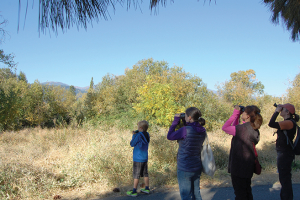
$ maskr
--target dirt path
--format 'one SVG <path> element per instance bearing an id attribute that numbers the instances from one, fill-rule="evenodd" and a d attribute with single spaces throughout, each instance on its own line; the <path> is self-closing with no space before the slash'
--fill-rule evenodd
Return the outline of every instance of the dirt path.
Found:
<path id="1" fill-rule="evenodd" d="M 278 174 L 275 170 L 273 171 L 267 171 L 269 172 L 264 171 L 263 170 L 261 175 L 257 175 L 255 173 L 252 179 L 252 186 L 261 185 L 267 185 L 280 184 L 279 181 Z M 231 181 L 230 174 L 226 174 L 228 175 L 224 175 L 218 179 L 217 178 L 211 179 L 210 179 L 206 177 L 200 180 L 200 188 L 222 187 L 232 187 Z M 292 179 L 293 183 L 295 183 L 300 184 L 300 170 L 298 170 L 292 172 Z"/>
<path id="2" fill-rule="evenodd" d="M 205 175 L 201 176 L 200 184 L 200 188 L 204 190 L 208 189 L 219 188 L 228 187 L 232 187 L 231 181 L 230 174 L 226 173 L 224 173 L 221 175 L 215 174 L 217 175 L 213 179 Z M 255 173 L 252 179 L 252 187 L 255 187 L 261 185 L 266 185 L 280 187 L 280 184 L 278 178 L 278 174 L 275 170 L 269 172 L 263 171 L 261 175 L 256 175 Z M 178 192 L 178 184 L 170 186 L 151 187 L 151 191 L 154 193 L 176 192 Z M 111 191 L 104 194 L 99 194 L 99 195 L 96 199 L 106 198 L 110 198 L 124 196 L 125 192 L 115 193 Z M 300 184 L 300 170 L 297 170 L 292 172 L 292 176 L 293 184 Z M 95 199 L 96 198 L 94 196 L 93 198 L 89 198 L 91 199 Z"/>
<path id="3" fill-rule="evenodd" d="M 232 187 L 219 187 L 217 188 L 211 188 L 201 189 L 201 195 L 203 200 L 234 200 L 235 198 L 234 191 Z M 280 189 L 281 189 L 280 185 L 276 184 L 277 185 L 263 185 L 253 186 L 252 189 L 253 199 L 258 200 L 264 200 L 268 199 L 276 200 L 280 200 Z M 181 200 L 180 193 L 177 191 L 165 191 L 163 192 L 154 192 L 148 195 L 139 193 L 136 199 L 151 200 L 155 199 L 156 200 Z M 125 196 L 121 196 L 119 197 L 115 197 L 101 198 L 103 199 L 97 198 L 92 200 L 131 200 L 133 197 Z M 293 191 L 294 199 L 299 199 L 300 195 L 300 184 L 293 184 Z"/>

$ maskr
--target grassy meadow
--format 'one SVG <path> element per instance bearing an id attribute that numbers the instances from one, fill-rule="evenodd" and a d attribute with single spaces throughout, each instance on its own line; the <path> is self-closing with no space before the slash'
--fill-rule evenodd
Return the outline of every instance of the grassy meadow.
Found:
<path id="1" fill-rule="evenodd" d="M 80 199 L 99 198 L 114 195 L 124 195 L 126 191 L 132 188 L 132 148 L 129 144 L 131 137 L 131 130 L 123 130 L 107 126 L 96 127 L 85 124 L 79 128 L 74 127 L 45 129 L 39 128 L 30 128 L 15 132 L 3 132 L 0 136 L 0 162 L 0 199 L 53 199 L 54 195 L 59 195 L 64 199 Z M 149 150 L 149 164 L 150 189 L 169 188 L 177 189 L 176 171 L 176 164 L 177 142 L 166 140 L 167 129 L 152 126 L 149 131 L 151 138 Z M 201 180 L 201 187 L 220 186 L 230 186 L 230 177 L 227 172 L 228 154 L 232 137 L 219 130 L 209 133 L 209 140 L 214 152 L 216 163 L 218 168 L 213 179 L 203 174 Z M 276 167 L 275 137 L 272 130 L 265 125 L 261 129 L 261 140 L 257 146 L 259 160 L 264 168 L 262 174 L 269 174 L 273 177 L 268 183 L 272 183 L 277 180 Z M 299 182 L 299 158 L 295 158 L 297 166 L 293 170 L 293 182 Z M 120 188 L 121 193 L 113 193 L 113 188 Z M 254 175 L 254 180 L 261 176 Z"/>

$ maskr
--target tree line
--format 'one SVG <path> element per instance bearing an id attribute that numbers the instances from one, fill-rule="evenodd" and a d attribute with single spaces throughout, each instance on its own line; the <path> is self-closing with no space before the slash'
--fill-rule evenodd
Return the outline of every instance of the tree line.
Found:
<path id="1" fill-rule="evenodd" d="M 199 108 L 207 122 L 206 127 L 209 130 L 220 128 L 231 113 L 234 105 L 256 105 L 261 108 L 263 117 L 268 118 L 274 110 L 272 106 L 274 102 L 283 103 L 288 101 L 296 106 L 297 111 L 300 107 L 299 99 L 300 91 L 300 73 L 296 76 L 288 90 L 287 95 L 279 98 L 264 94 L 264 85 L 256 79 L 255 71 L 251 69 L 232 73 L 229 80 L 219 85 L 216 93 L 209 90 L 201 78 L 184 71 L 181 67 L 176 66 L 170 67 L 166 61 L 156 61 L 151 58 L 138 61 L 131 69 L 127 68 L 124 75 L 117 76 L 108 74 L 103 77 L 100 83 L 94 84 L 92 77 L 88 93 L 76 95 L 74 85 L 68 89 L 58 86 L 42 85 L 37 79 L 33 84 L 28 83 L 25 73 L 16 74 L 10 65 L 0 69 L 0 130 L 13 130 L 34 126 L 48 127 L 61 126 L 70 124 L 78 126 L 85 122 L 94 124 L 111 123 L 129 129 L 137 119 L 145 119 L 155 125 L 166 127 L 171 124 L 175 113 L 184 112 L 187 107 L 195 106 Z"/>

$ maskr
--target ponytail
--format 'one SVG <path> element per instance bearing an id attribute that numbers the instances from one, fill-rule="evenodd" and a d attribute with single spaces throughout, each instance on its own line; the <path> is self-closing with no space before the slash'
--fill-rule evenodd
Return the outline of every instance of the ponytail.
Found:
<path id="1" fill-rule="evenodd" d="M 200 117 L 198 121 L 199 121 L 200 125 L 204 126 L 205 124 L 205 119 L 201 117 Z"/>
<path id="2" fill-rule="evenodd" d="M 248 106 L 245 108 L 245 112 L 250 116 L 250 123 L 253 128 L 254 129 L 256 130 L 260 128 L 263 122 L 263 119 L 260 113 L 260 109 L 256 106 L 254 105 L 250 105 L 252 106 Z"/>
<path id="3" fill-rule="evenodd" d="M 194 121 L 198 121 L 200 124 L 200 125 L 204 126 L 205 124 L 205 119 L 201 117 L 202 115 L 201 111 L 197 108 L 195 107 L 191 107 L 187 109 L 185 113 L 188 115 L 186 116 L 191 116 Z"/>
<path id="4" fill-rule="evenodd" d="M 295 114 L 292 115 L 294 120 L 297 122 L 299 121 L 299 115 L 295 113 Z"/>

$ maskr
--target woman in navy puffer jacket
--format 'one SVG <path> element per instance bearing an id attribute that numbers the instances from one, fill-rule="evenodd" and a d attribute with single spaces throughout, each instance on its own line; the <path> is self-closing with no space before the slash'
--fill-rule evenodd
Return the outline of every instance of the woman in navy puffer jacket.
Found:
<path id="1" fill-rule="evenodd" d="M 183 200 L 190 199 L 194 199 L 201 200 L 200 189 L 200 176 L 202 171 L 201 154 L 202 147 L 206 133 L 206 129 L 202 126 L 205 125 L 205 120 L 201 117 L 202 115 L 199 109 L 194 107 L 191 107 L 186 110 L 184 119 L 179 116 L 185 113 L 175 115 L 174 120 L 169 130 L 167 137 L 168 140 L 178 140 L 179 145 L 177 157 L 177 176 L 181 198 Z M 183 119 L 184 126 L 176 131 L 175 130 L 176 126 L 180 123 L 180 119 Z"/>

